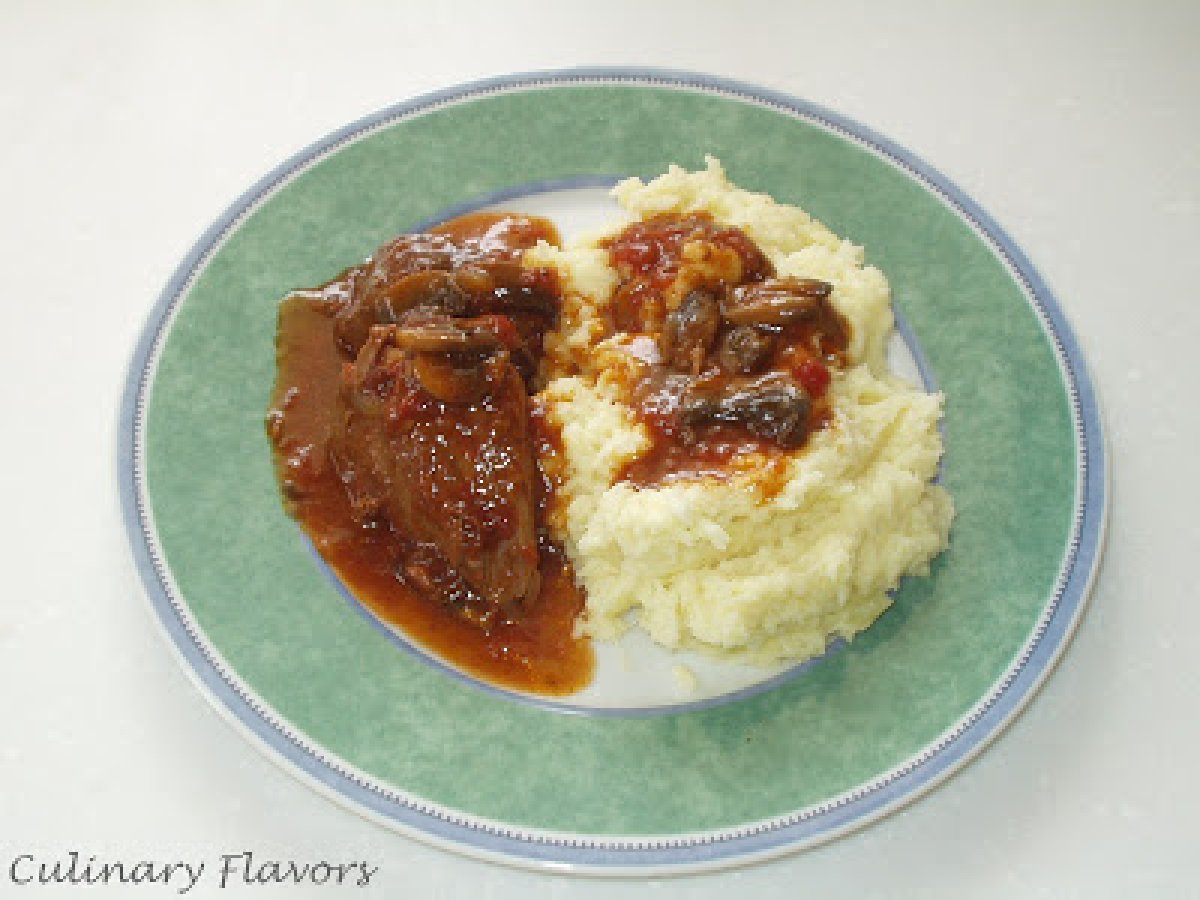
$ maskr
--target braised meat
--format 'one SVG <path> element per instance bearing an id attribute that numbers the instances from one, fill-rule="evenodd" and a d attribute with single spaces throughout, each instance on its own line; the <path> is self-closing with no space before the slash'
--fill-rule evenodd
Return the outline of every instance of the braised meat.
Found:
<path id="1" fill-rule="evenodd" d="M 427 232 L 403 235 L 382 245 L 371 257 L 320 288 L 295 292 L 280 306 L 276 387 L 267 421 L 286 504 L 344 580 L 362 588 L 364 602 L 395 617 L 452 658 L 506 682 L 553 692 L 577 687 L 590 667 L 590 653 L 570 632 L 583 600 L 563 555 L 547 537 L 539 517 L 552 485 L 539 469 L 535 448 L 553 443 L 529 398 L 538 383 L 544 333 L 556 324 L 560 298 L 556 273 L 522 265 L 523 251 L 542 240 L 557 245 L 558 233 L 548 220 L 522 215 L 481 213 L 459 217 Z"/>
<path id="2" fill-rule="evenodd" d="M 539 565 L 534 489 L 538 475 L 529 430 L 528 392 L 536 381 L 544 332 L 555 323 L 559 303 L 554 274 L 521 266 L 520 252 L 548 234 L 536 221 L 519 217 L 465 218 L 437 232 L 403 235 L 382 246 L 366 263 L 346 274 L 347 297 L 335 315 L 334 332 L 341 349 L 355 360 L 344 370 L 340 401 L 344 419 L 329 443 L 329 454 L 343 482 L 356 517 L 364 523 L 381 521 L 394 530 L 406 548 L 398 568 L 400 576 L 422 593 L 449 604 L 485 627 L 498 616 L 511 616 L 539 590 Z"/>
<path id="3" fill-rule="evenodd" d="M 511 615 L 539 590 L 538 551 L 534 492 L 537 476 L 530 435 L 526 389 L 499 336 L 474 321 L 461 329 L 451 319 L 426 317 L 419 325 L 375 325 L 352 365 L 345 367 L 340 399 L 344 410 L 344 427 L 333 436 L 328 449 L 358 519 L 365 524 L 387 522 L 411 545 L 401 568 L 402 576 L 417 588 L 456 606 L 468 617 L 485 624 L 498 614 Z"/>

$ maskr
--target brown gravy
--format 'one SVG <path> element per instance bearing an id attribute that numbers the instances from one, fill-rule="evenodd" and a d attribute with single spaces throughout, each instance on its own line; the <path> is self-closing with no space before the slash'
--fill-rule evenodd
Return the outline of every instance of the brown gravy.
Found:
<path id="1" fill-rule="evenodd" d="M 786 445 L 736 421 L 713 421 L 694 428 L 681 425 L 681 414 L 690 392 L 700 386 L 717 395 L 747 373 L 782 375 L 803 388 L 809 402 L 803 430 L 805 436 L 828 426 L 833 417 L 827 393 L 832 370 L 843 366 L 850 325 L 821 298 L 807 315 L 756 325 L 755 336 L 764 343 L 760 358 L 744 370 L 731 369 L 718 350 L 735 326 L 712 307 L 708 315 L 715 319 L 702 346 L 695 349 L 689 365 L 671 364 L 671 312 L 688 302 L 683 296 L 694 290 L 728 298 L 738 287 L 766 288 L 775 274 L 774 267 L 748 235 L 736 227 L 719 227 L 707 213 L 660 214 L 632 224 L 604 244 L 621 279 L 610 307 L 610 331 L 650 335 L 666 359 L 650 367 L 639 383 L 626 385 L 629 404 L 650 436 L 649 446 L 625 465 L 616 478 L 643 487 L 679 480 L 728 477 L 737 461 L 753 458 L 761 467 L 759 482 L 766 495 L 780 489 L 784 459 L 800 447 L 804 439 Z"/>
<path id="2" fill-rule="evenodd" d="M 540 695 L 567 695 L 590 683 L 595 663 L 590 642 L 574 635 L 574 623 L 585 602 L 565 555 L 539 530 L 540 591 L 523 605 L 518 615 L 501 616 L 483 628 L 447 606 L 422 595 L 401 577 L 407 551 L 405 536 L 385 522 L 364 523 L 354 516 L 346 490 L 328 456 L 329 438 L 340 425 L 337 398 L 343 370 L 351 361 L 334 336 L 335 318 L 358 271 L 353 269 L 326 287 L 291 294 L 280 306 L 277 342 L 277 379 L 267 423 L 286 507 L 348 590 L 379 618 L 401 628 L 413 641 L 484 681 Z M 558 241 L 553 225 L 537 218 L 475 213 L 442 225 L 434 232 L 461 241 L 473 240 L 481 251 L 500 255 L 532 245 L 538 238 Z M 531 426 L 542 454 L 555 452 L 556 438 L 534 408 Z M 543 517 L 551 479 L 540 478 L 538 515 Z"/>

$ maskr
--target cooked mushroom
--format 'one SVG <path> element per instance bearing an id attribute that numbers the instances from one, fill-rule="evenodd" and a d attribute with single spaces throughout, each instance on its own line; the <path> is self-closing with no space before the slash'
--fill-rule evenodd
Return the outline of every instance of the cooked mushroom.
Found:
<path id="1" fill-rule="evenodd" d="M 721 314 L 718 299 L 712 292 L 702 289 L 690 291 L 678 308 L 667 314 L 661 338 L 661 353 L 676 369 L 696 373 L 700 370 L 705 356 L 715 340 L 720 324 Z"/>
<path id="2" fill-rule="evenodd" d="M 398 279 L 377 294 L 375 300 L 376 320 L 380 322 L 399 322 L 406 311 L 419 306 L 428 306 L 450 315 L 461 316 L 468 315 L 471 310 L 471 292 L 478 288 L 461 272 L 429 270 L 414 273 Z"/>
<path id="3" fill-rule="evenodd" d="M 767 362 L 775 346 L 776 339 L 774 335 L 749 325 L 739 325 L 729 330 L 722 339 L 717 354 L 718 361 L 722 369 L 732 374 L 748 375 L 760 370 Z"/>
<path id="4" fill-rule="evenodd" d="M 411 371 L 425 390 L 441 401 L 453 404 L 464 404 L 478 401 L 488 394 L 492 371 L 489 363 L 494 354 L 508 357 L 508 353 L 499 353 L 504 344 L 494 330 L 476 325 L 474 320 L 439 319 L 418 325 L 392 326 L 392 340 L 395 346 L 411 357 Z"/>
<path id="5" fill-rule="evenodd" d="M 478 319 L 454 319 L 430 313 L 412 313 L 403 325 L 378 325 L 371 328 L 366 347 L 376 348 L 367 353 L 360 353 L 355 365 L 366 359 L 369 366 L 377 359 L 385 360 L 392 369 L 406 364 L 425 390 L 443 402 L 458 404 L 474 402 L 487 395 L 491 378 L 490 359 L 499 356 L 508 357 L 503 338 L 497 331 L 501 317 L 482 317 Z"/>
<path id="6" fill-rule="evenodd" d="M 760 282 L 741 285 L 729 292 L 721 311 L 726 321 L 733 325 L 784 325 L 807 318 L 816 318 L 822 315 L 824 303 L 832 291 L 832 285 L 827 282 L 809 278 L 787 277 L 770 279 Z"/>
<path id="7" fill-rule="evenodd" d="M 756 436 L 774 441 L 786 448 L 800 447 L 806 437 L 811 400 L 804 388 L 787 376 L 775 372 L 754 380 L 738 379 L 724 384 L 712 386 L 698 381 L 685 393 L 680 405 L 680 419 L 682 424 L 689 427 L 710 423 L 739 423 Z"/>
<path id="8" fill-rule="evenodd" d="M 456 305 L 461 298 L 451 298 L 447 290 L 459 248 L 444 235 L 413 234 L 402 236 L 379 247 L 370 259 L 343 275 L 349 292 L 335 320 L 335 335 L 342 350 L 355 356 L 367 339 L 371 326 L 396 322 L 405 311 L 423 303 L 433 306 Z"/>
<path id="9" fill-rule="evenodd" d="M 491 356 L 457 353 L 420 353 L 413 355 L 412 370 L 424 389 L 437 399 L 450 404 L 467 404 L 479 401 L 490 393 L 495 361 L 502 356 L 507 364 L 508 354 L 502 353 Z"/>
<path id="10" fill-rule="evenodd" d="M 504 344 L 494 330 L 476 319 L 457 319 L 438 318 L 419 324 L 409 324 L 397 326 L 393 329 L 393 341 L 396 347 L 417 353 L 484 352 L 498 349 Z"/>

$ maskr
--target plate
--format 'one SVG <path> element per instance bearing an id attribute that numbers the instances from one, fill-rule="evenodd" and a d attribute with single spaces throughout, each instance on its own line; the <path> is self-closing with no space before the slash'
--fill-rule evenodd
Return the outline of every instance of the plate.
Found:
<path id="1" fill-rule="evenodd" d="M 1103 542 L 1108 469 L 1096 400 L 1080 351 L 1053 297 L 1024 255 L 977 205 L 934 170 L 876 132 L 803 100 L 709 76 L 667 71 L 577 69 L 494 78 L 407 101 L 343 128 L 287 161 L 248 190 L 202 237 L 165 288 L 134 354 L 123 402 L 118 473 L 131 546 L 158 622 L 204 694 L 262 750 L 312 786 L 376 821 L 440 846 L 511 864 L 604 874 L 696 871 L 758 860 L 827 841 L 915 799 L 982 749 L 1020 709 L 1050 671 L 1081 615 Z M 858 245 L 889 278 L 901 328 L 897 360 L 946 393 L 944 480 L 958 507 L 950 545 L 927 578 L 904 581 L 886 615 L 853 642 L 790 672 L 713 675 L 700 698 L 682 698 L 666 679 L 609 678 L 616 692 L 574 704 L 533 701 L 483 687 L 416 651 L 345 597 L 280 506 L 263 420 L 274 375 L 273 343 L 277 302 L 289 289 L 324 281 L 395 234 L 467 210 L 495 204 L 586 218 L 604 210 L 603 187 L 624 176 L 654 177 L 672 163 L 699 169 L 707 153 L 721 159 L 734 183 L 801 206 Z M 634 669 L 659 651 L 633 646 Z"/>

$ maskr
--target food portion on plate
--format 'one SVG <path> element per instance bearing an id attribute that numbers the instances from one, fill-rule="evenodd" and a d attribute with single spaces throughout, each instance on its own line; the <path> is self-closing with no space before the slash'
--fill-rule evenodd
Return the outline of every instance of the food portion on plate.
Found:
<path id="1" fill-rule="evenodd" d="M 477 212 L 421 234 L 402 235 L 321 288 L 293 292 L 280 306 L 276 385 L 267 421 L 285 503 L 347 587 L 366 606 L 448 660 L 487 681 L 537 694 L 567 695 L 589 683 L 594 666 L 590 640 L 613 640 L 635 625 L 664 647 L 695 649 L 761 664 L 819 656 L 833 637 L 851 638 L 881 615 L 900 576 L 922 573 L 947 544 L 953 502 L 935 480 L 942 449 L 938 426 L 943 401 L 890 374 L 885 355 L 893 324 L 887 280 L 863 261 L 863 252 L 799 210 L 732 186 L 714 159 L 692 174 L 674 167 L 647 185 L 631 178 L 613 190 L 625 216 L 607 229 L 563 243 L 550 221 L 516 214 Z"/>
<path id="2" fill-rule="evenodd" d="M 522 253 L 539 242 L 558 243 L 554 225 L 532 216 L 480 214 L 461 217 L 423 234 L 401 235 L 321 288 L 292 292 L 280 306 L 277 339 L 277 377 L 267 422 L 285 504 L 350 592 L 385 621 L 398 625 L 416 641 L 487 681 L 545 695 L 571 693 L 589 682 L 594 662 L 590 646 L 574 629 L 584 601 L 569 564 L 544 523 L 548 489 L 538 460 L 547 441 L 537 402 L 545 333 L 556 325 L 562 300 L 556 271 L 522 264 Z"/>

